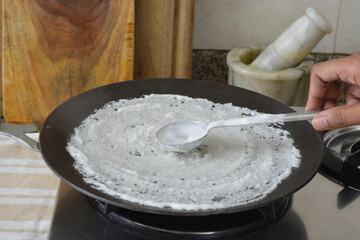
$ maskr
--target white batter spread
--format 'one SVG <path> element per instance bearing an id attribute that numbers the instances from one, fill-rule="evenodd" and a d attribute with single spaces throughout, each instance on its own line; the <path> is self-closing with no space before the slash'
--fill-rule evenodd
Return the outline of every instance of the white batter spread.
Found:
<path id="1" fill-rule="evenodd" d="M 80 126 L 76 128 L 68 143 L 67 150 L 75 160 L 75 168 L 83 175 L 84 181 L 100 191 L 115 197 L 147 206 L 162 208 L 166 207 L 179 210 L 203 210 L 233 207 L 260 200 L 276 188 L 279 183 L 291 173 L 292 168 L 299 166 L 301 156 L 289 133 L 278 126 L 261 125 L 242 127 L 217 128 L 210 131 L 205 143 L 193 151 L 186 153 L 169 152 L 162 149 L 155 139 L 156 131 L 168 123 L 184 120 L 197 120 L 205 122 L 258 115 L 256 111 L 227 104 L 219 104 L 203 99 L 198 99 L 177 95 L 153 94 L 134 99 L 127 99 L 109 103 L 84 120 Z"/>

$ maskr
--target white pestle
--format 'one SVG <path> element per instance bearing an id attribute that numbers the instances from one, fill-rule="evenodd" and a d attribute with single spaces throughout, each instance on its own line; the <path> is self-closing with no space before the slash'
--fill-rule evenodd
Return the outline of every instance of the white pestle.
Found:
<path id="1" fill-rule="evenodd" d="M 259 69 L 268 70 L 280 70 L 296 66 L 301 62 L 326 34 L 332 31 L 331 25 L 325 17 L 313 8 L 310 7 L 306 9 L 305 14 L 296 21 L 286 30 L 270 45 L 251 63 L 251 66 Z"/>

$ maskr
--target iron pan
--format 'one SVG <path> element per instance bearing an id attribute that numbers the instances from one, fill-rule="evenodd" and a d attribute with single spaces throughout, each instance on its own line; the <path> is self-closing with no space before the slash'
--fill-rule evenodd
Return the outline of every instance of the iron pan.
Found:
<path id="1" fill-rule="evenodd" d="M 130 99 L 153 93 L 160 94 L 177 94 L 207 99 L 217 103 L 233 103 L 233 105 L 245 107 L 267 113 L 281 113 L 294 112 L 291 108 L 277 101 L 263 95 L 237 87 L 224 84 L 206 81 L 186 79 L 144 79 L 106 85 L 80 94 L 68 100 L 54 110 L 47 118 L 41 128 L 39 139 L 40 150 L 44 159 L 53 172 L 63 180 L 82 193 L 110 204 L 132 210 L 156 214 L 191 216 L 202 216 L 216 214 L 225 214 L 249 210 L 271 204 L 281 198 L 288 196 L 301 188 L 313 178 L 319 168 L 323 154 L 323 143 L 319 135 L 308 122 L 286 123 L 283 128 L 290 132 L 296 147 L 301 151 L 302 159 L 300 167 L 293 170 L 292 174 L 279 185 L 275 190 L 259 201 L 245 205 L 221 209 L 201 211 L 189 211 L 150 207 L 122 200 L 98 191 L 84 182 L 81 175 L 73 166 L 74 160 L 66 150 L 67 141 L 77 127 L 83 120 L 110 101 L 122 99 Z"/>

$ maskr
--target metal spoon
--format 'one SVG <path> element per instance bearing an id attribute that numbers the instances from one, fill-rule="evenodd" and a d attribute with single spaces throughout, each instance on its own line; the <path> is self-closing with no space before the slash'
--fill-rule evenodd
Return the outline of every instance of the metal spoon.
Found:
<path id="1" fill-rule="evenodd" d="M 210 122 L 209 124 L 199 121 L 181 121 L 172 123 L 165 126 L 158 130 L 156 134 L 156 141 L 166 150 L 177 152 L 187 152 L 197 147 L 202 144 L 211 129 L 221 127 L 241 126 L 263 124 L 278 123 L 295 121 L 310 120 L 320 111 L 314 111 L 312 112 L 281 114 L 264 114 L 256 116 L 246 117 L 235 119 L 222 120 Z"/>

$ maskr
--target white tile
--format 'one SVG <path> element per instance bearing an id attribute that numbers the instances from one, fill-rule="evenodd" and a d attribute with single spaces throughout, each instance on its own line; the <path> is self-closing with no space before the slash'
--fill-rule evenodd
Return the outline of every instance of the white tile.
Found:
<path id="1" fill-rule="evenodd" d="M 196 0 L 195 10 L 194 35 L 193 47 L 196 49 L 231 49 L 237 47 L 267 45 L 271 43 L 296 20 L 304 14 L 306 8 L 312 6 L 324 15 L 330 22 L 333 27 L 333 32 L 325 36 L 321 42 L 315 47 L 314 52 L 333 52 L 335 44 L 335 29 L 337 25 L 338 16 L 341 0 L 248 0 Z"/>
<path id="2" fill-rule="evenodd" d="M 345 53 L 350 54 L 360 52 L 360 19 L 359 15 L 360 9 L 360 0 L 343 0 L 341 6 L 340 16 L 338 25 L 338 29 L 336 37 L 336 42 L 335 51 L 338 53 Z"/>

